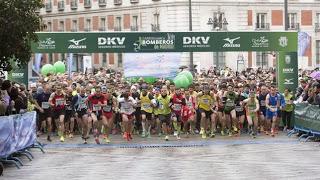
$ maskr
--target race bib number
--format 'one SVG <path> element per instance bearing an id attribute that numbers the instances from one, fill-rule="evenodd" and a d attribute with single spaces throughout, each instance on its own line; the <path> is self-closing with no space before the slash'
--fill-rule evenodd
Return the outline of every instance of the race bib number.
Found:
<path id="1" fill-rule="evenodd" d="M 205 104 L 209 104 L 209 99 L 203 99 L 203 103 Z"/>
<path id="2" fill-rule="evenodd" d="M 72 107 L 71 106 L 67 106 L 66 109 L 66 110 L 70 110 L 68 111 L 72 110 Z"/>
<path id="3" fill-rule="evenodd" d="M 80 103 L 82 104 L 79 104 L 79 109 L 86 109 L 87 107 L 88 106 L 84 103 Z"/>
<path id="4" fill-rule="evenodd" d="M 159 109 L 164 109 L 164 105 L 161 103 L 159 103 Z"/>
<path id="5" fill-rule="evenodd" d="M 64 99 L 56 99 L 56 106 L 60 106 L 64 105 L 65 102 Z"/>
<path id="6" fill-rule="evenodd" d="M 265 101 L 263 99 L 260 103 L 260 107 L 261 106 L 265 107 L 266 105 Z"/>
<path id="7" fill-rule="evenodd" d="M 104 106 L 103 109 L 105 112 L 111 112 L 111 106 Z"/>
<path id="8" fill-rule="evenodd" d="M 41 106 L 43 110 L 44 109 L 49 109 L 50 105 L 49 106 L 49 102 L 42 102 Z"/>
<path id="9" fill-rule="evenodd" d="M 228 107 L 233 107 L 234 106 L 234 102 L 230 100 L 227 100 L 226 105 Z"/>
<path id="10" fill-rule="evenodd" d="M 236 106 L 235 109 L 237 112 L 242 112 L 243 111 L 243 107 L 241 106 Z"/>
<path id="11" fill-rule="evenodd" d="M 193 103 L 192 102 L 188 102 L 187 105 L 189 108 L 193 108 Z"/>
<path id="12" fill-rule="evenodd" d="M 188 111 L 184 111 L 183 116 L 186 117 L 188 116 Z"/>
<path id="13" fill-rule="evenodd" d="M 94 104 L 93 107 L 93 111 L 97 111 L 101 110 L 101 106 L 97 104 Z"/>
<path id="14" fill-rule="evenodd" d="M 256 108 L 257 107 L 249 106 L 249 111 L 253 112 Z"/>
<path id="15" fill-rule="evenodd" d="M 181 104 L 174 104 L 173 106 L 173 110 L 176 111 L 180 111 L 181 109 Z"/>
<path id="16" fill-rule="evenodd" d="M 151 105 L 148 103 L 143 103 L 142 105 L 143 109 L 151 109 Z"/>

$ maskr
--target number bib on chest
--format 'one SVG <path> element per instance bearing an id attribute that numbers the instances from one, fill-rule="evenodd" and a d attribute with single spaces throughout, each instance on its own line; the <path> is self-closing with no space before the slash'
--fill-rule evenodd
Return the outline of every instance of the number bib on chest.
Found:
<path id="1" fill-rule="evenodd" d="M 151 109 L 151 105 L 148 103 L 143 103 L 142 106 L 142 108 L 147 110 Z"/>
<path id="2" fill-rule="evenodd" d="M 59 106 L 64 105 L 64 101 L 65 103 L 64 99 L 59 99 L 61 98 L 57 99 L 56 100 L 56 106 Z"/>
<path id="3" fill-rule="evenodd" d="M 181 111 L 181 104 L 174 104 L 173 106 L 173 110 L 176 111 Z"/>
<path id="4" fill-rule="evenodd" d="M 104 106 L 103 109 L 105 112 L 111 112 L 111 108 L 112 110 L 111 106 L 107 105 L 108 106 Z"/>
<path id="5" fill-rule="evenodd" d="M 49 102 L 42 102 L 41 107 L 44 109 L 49 109 L 50 105 L 49 107 Z"/>
<path id="6" fill-rule="evenodd" d="M 244 110 L 242 106 L 236 106 L 235 109 L 237 112 L 242 112 Z"/>
<path id="7" fill-rule="evenodd" d="M 101 110 L 101 106 L 97 104 L 94 104 L 93 107 L 93 111 L 97 111 Z"/>
<path id="8" fill-rule="evenodd" d="M 261 101 L 260 102 L 260 106 L 261 106 L 265 107 L 266 105 L 265 101 L 263 100 Z"/>

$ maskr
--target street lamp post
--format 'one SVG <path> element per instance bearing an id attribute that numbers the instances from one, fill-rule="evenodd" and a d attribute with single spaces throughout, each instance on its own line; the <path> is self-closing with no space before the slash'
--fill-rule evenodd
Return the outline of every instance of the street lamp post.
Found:
<path id="1" fill-rule="evenodd" d="M 212 26 L 212 31 L 216 31 L 227 30 L 227 27 L 228 23 L 226 19 L 227 18 L 223 18 L 222 23 L 220 20 L 220 16 L 218 20 L 217 16 L 216 16 L 214 12 L 213 14 L 213 18 L 209 18 L 207 24 L 207 25 Z M 219 68 L 219 57 L 218 59 L 219 54 L 220 53 L 216 52 L 216 58 L 215 60 L 213 55 L 213 61 L 215 61 L 217 71 Z M 219 16 L 221 15 L 220 8 L 219 8 L 217 13 Z"/>
<path id="2" fill-rule="evenodd" d="M 192 31 L 192 4 L 191 0 L 189 0 L 189 31 Z M 189 66 L 191 73 L 192 71 L 193 76 L 194 74 L 194 66 L 193 57 L 193 53 L 191 50 L 189 54 L 190 58 L 190 68 Z"/>

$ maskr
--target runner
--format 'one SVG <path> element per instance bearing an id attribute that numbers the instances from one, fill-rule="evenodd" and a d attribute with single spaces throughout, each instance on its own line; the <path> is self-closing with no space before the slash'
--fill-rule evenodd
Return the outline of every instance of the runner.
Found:
<path id="1" fill-rule="evenodd" d="M 189 89 L 189 91 L 185 91 L 185 97 L 182 101 L 182 108 L 181 115 L 184 126 L 184 130 L 187 135 L 190 133 L 190 134 L 194 135 L 195 123 L 196 118 L 195 120 L 197 102 L 195 97 L 190 94 L 190 90 L 192 92 L 194 91 Z M 190 129 L 189 127 L 190 124 Z"/>
<path id="2" fill-rule="evenodd" d="M 171 100 L 172 104 L 171 109 L 172 107 L 172 113 L 171 118 L 174 129 L 174 136 L 176 136 L 178 140 L 180 140 L 181 128 L 181 115 L 182 103 L 182 99 L 184 99 L 183 93 L 183 89 L 177 88 L 175 90 L 175 94 L 173 95 Z"/>
<path id="3" fill-rule="evenodd" d="M 77 116 L 80 118 L 82 126 L 82 130 L 81 135 L 82 133 L 82 139 L 84 140 L 84 144 L 87 144 L 87 140 L 89 137 L 88 117 L 88 106 L 87 101 L 88 103 L 86 92 L 86 90 L 83 86 L 82 88 L 81 86 L 79 94 L 75 96 L 76 100 L 75 108 L 76 110 Z"/>
<path id="4" fill-rule="evenodd" d="M 102 106 L 102 122 L 104 130 L 104 138 L 106 143 L 110 143 L 111 142 L 109 136 L 114 124 L 113 123 L 113 111 L 116 105 L 116 100 L 112 95 L 107 92 L 107 87 L 105 86 L 102 87 L 102 92 L 105 98 L 105 100 Z"/>
<path id="5" fill-rule="evenodd" d="M 239 127 L 238 125 L 239 130 L 238 132 L 240 136 L 241 132 L 242 134 L 244 124 L 245 116 L 245 109 L 243 105 L 243 101 L 246 99 L 243 93 L 243 88 L 242 84 L 238 84 L 238 86 L 235 86 L 235 90 L 237 93 L 237 95 L 235 101 L 235 107 L 237 120 L 239 123 Z"/>
<path id="6" fill-rule="evenodd" d="M 168 131 L 168 126 L 170 123 L 171 108 L 170 110 L 171 102 L 171 98 L 168 94 L 168 91 L 166 87 L 164 85 L 161 90 L 161 94 L 158 98 L 157 101 L 158 101 L 157 105 L 159 117 L 160 123 L 161 121 L 162 130 L 165 136 L 165 140 L 167 141 L 169 140 Z"/>
<path id="7" fill-rule="evenodd" d="M 122 94 L 122 98 L 121 95 L 118 99 L 118 103 L 119 102 L 121 106 L 120 111 L 122 119 L 123 124 L 124 132 L 123 138 L 127 140 L 128 141 L 132 140 L 132 128 L 135 109 L 137 103 L 133 97 L 129 96 L 129 94 L 130 93 L 126 92 Z"/>
<path id="8" fill-rule="evenodd" d="M 50 106 L 53 108 L 53 117 L 58 124 L 58 136 L 60 137 L 60 141 L 63 142 L 65 141 L 64 136 L 65 129 L 64 125 L 65 111 L 65 107 L 66 101 L 65 96 L 62 90 L 62 86 L 61 85 L 57 85 L 55 88 L 56 92 L 52 93 L 49 99 Z"/>
<path id="9" fill-rule="evenodd" d="M 208 86 L 205 86 L 203 90 L 203 93 L 200 93 L 198 99 L 198 107 L 201 114 L 201 119 L 200 128 L 201 126 L 200 134 L 204 140 L 207 136 L 207 132 L 209 124 L 208 121 L 210 122 L 211 116 L 213 112 L 212 111 L 212 106 L 214 105 L 214 101 L 211 95 L 210 94 L 210 90 Z M 214 119 L 211 121 L 215 121 Z"/>
<path id="10" fill-rule="evenodd" d="M 246 105 L 246 112 L 248 124 L 248 128 L 250 133 L 254 139 L 256 137 L 258 125 L 258 121 L 259 103 L 258 99 L 256 99 L 255 93 L 254 89 L 251 89 L 249 93 L 249 98 L 243 101 Z M 253 129 L 252 127 L 253 125 Z"/>
<path id="11" fill-rule="evenodd" d="M 285 100 L 285 106 L 283 110 L 282 111 L 282 119 L 284 127 L 283 131 L 291 130 L 292 127 L 291 120 L 294 108 L 293 102 L 294 98 L 289 88 L 286 88 L 284 91 L 283 95 Z"/>
<path id="12" fill-rule="evenodd" d="M 236 94 L 233 90 L 233 86 L 232 85 L 228 85 L 228 88 L 224 95 L 225 101 L 224 113 L 226 118 L 226 123 L 228 130 L 229 137 L 230 136 L 232 136 L 232 131 L 235 133 L 237 133 L 238 129 L 237 130 L 238 123 L 236 117 L 235 104 Z"/>
<path id="13" fill-rule="evenodd" d="M 222 83 L 219 88 L 220 88 L 220 91 L 218 91 L 216 98 L 218 106 L 217 108 L 218 120 L 220 124 L 221 128 L 221 135 L 223 136 L 225 135 L 226 119 L 224 112 L 223 114 L 224 110 L 225 99 L 224 97 L 226 90 L 227 87 L 225 83 Z"/>
<path id="14" fill-rule="evenodd" d="M 274 137 L 275 135 L 275 126 L 276 128 L 277 115 L 278 109 L 280 105 L 280 98 L 277 94 L 276 92 L 276 88 L 273 86 L 271 86 L 270 91 L 266 98 L 266 103 L 267 113 L 266 111 L 267 119 L 268 126 L 269 128 L 271 123 L 271 136 Z"/>
<path id="15" fill-rule="evenodd" d="M 90 115 L 89 119 L 89 123 L 92 122 L 93 124 L 93 132 L 96 144 L 100 144 L 99 136 L 101 132 L 101 121 L 100 123 L 102 112 L 102 107 L 105 101 L 105 97 L 102 95 L 101 90 L 101 86 L 96 86 L 95 91 L 95 93 L 89 96 L 87 100 L 89 101 L 90 108 L 89 111 Z"/>
<path id="16" fill-rule="evenodd" d="M 148 90 L 148 86 L 147 84 L 143 84 L 141 88 L 142 91 L 140 96 L 141 108 L 142 129 L 142 135 L 141 135 L 143 138 L 146 137 L 150 138 L 151 136 L 150 132 L 151 128 L 152 115 L 153 111 L 152 103 L 151 103 L 154 98 L 153 98 L 152 94 L 147 91 Z"/>
<path id="17" fill-rule="evenodd" d="M 259 116 L 260 132 L 264 132 L 265 130 L 265 134 L 268 135 L 268 132 L 266 126 L 267 126 L 266 119 L 266 110 L 267 112 L 266 105 L 266 98 L 268 94 L 268 91 L 266 86 L 264 85 L 262 85 L 260 89 L 260 94 L 258 96 L 259 105 L 260 107 L 259 112 Z"/>
<path id="18" fill-rule="evenodd" d="M 75 110 L 74 106 L 76 102 L 75 101 L 73 94 L 73 89 L 71 88 L 67 88 L 66 93 L 66 102 L 65 111 L 66 109 L 65 121 L 66 133 L 69 134 L 69 138 L 73 138 L 74 125 L 75 117 Z"/>

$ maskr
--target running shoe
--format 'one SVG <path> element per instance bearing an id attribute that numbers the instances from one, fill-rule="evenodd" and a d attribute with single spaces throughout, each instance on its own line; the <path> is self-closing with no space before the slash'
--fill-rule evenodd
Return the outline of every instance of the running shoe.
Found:
<path id="1" fill-rule="evenodd" d="M 221 136 L 225 136 L 225 134 L 223 130 L 221 132 Z"/>
<path id="2" fill-rule="evenodd" d="M 194 132 L 195 134 L 199 134 L 199 130 L 197 128 Z"/>
<path id="3" fill-rule="evenodd" d="M 64 142 L 65 140 L 63 136 L 60 137 L 60 142 Z"/>
<path id="4" fill-rule="evenodd" d="M 229 131 L 228 134 L 229 138 L 230 137 L 233 135 L 231 131 Z"/>
<path id="5" fill-rule="evenodd" d="M 161 131 L 159 134 L 158 132 L 158 137 L 161 137 L 162 135 Z"/>
<path id="6" fill-rule="evenodd" d="M 124 132 L 123 137 L 123 139 L 127 139 L 128 135 L 127 132 Z"/>
<path id="7" fill-rule="evenodd" d="M 269 132 L 267 131 L 265 131 L 265 135 L 269 135 Z"/>
<path id="8" fill-rule="evenodd" d="M 73 139 L 72 138 L 74 137 L 72 133 L 70 133 L 69 136 L 69 138 Z"/>
<path id="9" fill-rule="evenodd" d="M 271 131 L 271 136 L 274 137 L 275 137 L 275 130 L 273 128 Z"/>
<path id="10" fill-rule="evenodd" d="M 146 132 L 144 130 L 141 135 L 142 138 L 145 138 L 146 136 Z"/>
<path id="11" fill-rule="evenodd" d="M 176 131 L 174 131 L 174 136 L 177 136 L 178 134 L 178 132 Z"/>
<path id="12" fill-rule="evenodd" d="M 199 134 L 201 135 L 205 133 L 204 128 L 201 128 L 201 130 Z"/>
<path id="13" fill-rule="evenodd" d="M 111 142 L 109 138 L 107 137 L 106 136 L 105 141 L 106 143 L 110 143 Z"/>
<path id="14" fill-rule="evenodd" d="M 204 139 L 206 139 L 207 135 L 206 137 L 206 133 L 203 133 L 201 137 Z"/>
<path id="15" fill-rule="evenodd" d="M 165 141 L 169 141 L 169 136 L 165 136 Z"/>
<path id="16" fill-rule="evenodd" d="M 180 134 L 177 134 L 177 140 L 180 140 L 181 139 Z"/>
<path id="17" fill-rule="evenodd" d="M 215 137 L 215 133 L 213 132 L 211 132 L 210 135 L 211 138 L 214 138 Z"/>
<path id="18" fill-rule="evenodd" d="M 47 136 L 47 141 L 51 142 L 52 141 L 50 135 Z"/>
<path id="19" fill-rule="evenodd" d="M 84 139 L 84 140 L 83 144 L 87 144 L 87 139 Z"/>
<path id="20" fill-rule="evenodd" d="M 151 138 L 151 133 L 149 131 L 147 134 L 147 138 Z"/>
<path id="21" fill-rule="evenodd" d="M 100 144 L 99 138 L 97 136 L 95 139 L 96 144 Z"/>
<path id="22" fill-rule="evenodd" d="M 238 128 L 235 126 L 233 126 L 233 131 L 236 132 L 238 131 Z"/>
<path id="23" fill-rule="evenodd" d="M 128 137 L 131 141 L 133 138 L 131 133 L 128 133 Z"/>

